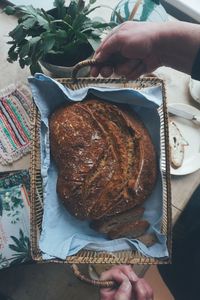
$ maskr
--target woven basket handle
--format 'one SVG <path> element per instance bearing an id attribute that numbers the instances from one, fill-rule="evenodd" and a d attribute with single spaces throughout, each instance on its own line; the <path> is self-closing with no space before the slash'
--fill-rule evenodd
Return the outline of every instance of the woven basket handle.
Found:
<path id="1" fill-rule="evenodd" d="M 75 83 L 77 80 L 77 75 L 79 70 L 84 67 L 89 66 L 99 65 L 103 65 L 103 63 L 100 63 L 98 62 L 94 59 L 89 59 L 82 61 L 76 64 L 73 69 L 72 72 L 72 79 Z M 116 63 L 117 62 L 123 63 L 124 59 L 124 58 L 117 55 L 113 55 L 112 58 L 110 58 L 109 62 L 105 63 L 108 65 L 114 66 Z M 148 73 L 148 74 L 143 75 L 143 77 L 157 77 L 156 75 L 152 73 Z M 122 77 L 123 79 L 123 76 Z"/>
<path id="2" fill-rule="evenodd" d="M 117 287 L 117 285 L 115 281 L 109 280 L 111 281 L 101 280 L 94 280 L 85 276 L 86 275 L 81 274 L 80 270 L 79 270 L 78 266 L 79 265 L 73 264 L 71 266 L 73 272 L 76 277 L 82 281 L 83 281 L 92 285 L 102 288 L 112 288 Z"/>
<path id="3" fill-rule="evenodd" d="M 105 65 L 105 63 L 97 62 L 94 58 L 92 59 L 88 59 L 80 62 L 75 65 L 72 71 L 72 79 L 75 83 L 77 80 L 77 74 L 80 69 L 87 66 L 91 66 L 98 65 L 102 66 Z M 113 56 L 109 58 L 109 61 L 107 61 L 106 60 L 106 65 L 115 66 L 117 64 L 126 62 L 127 59 L 123 57 L 118 53 L 116 53 L 112 55 Z"/>
<path id="4" fill-rule="evenodd" d="M 84 60 L 80 62 L 75 65 L 72 71 L 72 79 L 74 82 L 77 81 L 77 74 L 80 69 L 87 66 L 92 66 L 98 63 L 94 60 L 96 59 L 86 59 L 88 60 Z"/>

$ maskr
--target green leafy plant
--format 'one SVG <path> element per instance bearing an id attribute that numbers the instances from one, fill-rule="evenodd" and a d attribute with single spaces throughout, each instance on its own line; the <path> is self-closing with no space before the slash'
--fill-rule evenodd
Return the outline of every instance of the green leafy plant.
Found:
<path id="1" fill-rule="evenodd" d="M 140 21 L 146 21 L 156 6 L 160 4 L 160 1 L 158 0 L 135 0 L 135 2 L 131 11 L 129 9 L 129 4 L 127 0 L 124 4 L 124 9 L 126 17 L 127 15 L 127 20 L 134 20 L 136 13 L 140 5 L 142 5 L 142 12 L 140 17 Z M 116 20 L 118 24 L 122 23 L 126 21 L 126 18 L 123 18 L 120 13 L 120 10 L 116 10 L 113 14 L 112 20 L 113 19 L 116 17 Z"/>
<path id="2" fill-rule="evenodd" d="M 0 253 L 0 269 L 3 268 L 5 268 L 9 266 L 9 262 L 7 258 L 2 255 L 4 254 Z"/>
<path id="3" fill-rule="evenodd" d="M 32 74 L 36 72 L 42 72 L 39 62 L 41 60 L 45 60 L 51 63 L 70 66 L 90 56 L 98 46 L 101 40 L 101 35 L 105 29 L 110 29 L 117 24 L 113 22 L 106 23 L 101 19 L 91 19 L 88 15 L 100 6 L 94 6 L 96 0 L 90 0 L 87 6 L 84 0 L 72 0 L 67 8 L 65 5 L 65 0 L 54 0 L 54 9 L 47 11 L 35 8 L 32 6 L 7 6 L 3 11 L 9 15 L 19 15 L 18 24 L 8 35 L 13 39 L 7 43 L 11 45 L 8 54 L 8 62 L 18 61 L 22 69 L 27 65 L 28 65 Z"/>
<path id="4" fill-rule="evenodd" d="M 21 211 L 22 210 L 24 206 L 21 196 L 21 192 L 19 188 L 18 187 L 14 188 L 8 188 L 6 192 L 0 192 L 0 200 L 2 207 L 1 215 L 2 214 L 5 212 L 7 215 L 7 216 L 11 218 L 11 222 L 12 224 L 16 224 L 20 219 L 19 218 Z"/>
<path id="5" fill-rule="evenodd" d="M 24 235 L 23 231 L 20 228 L 19 233 L 19 239 L 13 236 L 11 236 L 12 241 L 13 239 L 14 244 L 9 244 L 9 248 L 15 252 L 16 253 L 12 255 L 12 260 L 11 265 L 17 264 L 19 263 L 23 263 L 27 261 L 31 260 L 30 243 L 29 239 L 28 237 Z"/>

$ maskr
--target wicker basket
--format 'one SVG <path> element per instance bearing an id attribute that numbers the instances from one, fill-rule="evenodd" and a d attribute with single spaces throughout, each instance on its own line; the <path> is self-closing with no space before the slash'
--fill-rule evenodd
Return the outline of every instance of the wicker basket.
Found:
<path id="1" fill-rule="evenodd" d="M 136 251 L 132 251 L 128 250 L 124 251 L 110 253 L 85 250 L 81 250 L 75 255 L 67 257 L 65 261 L 57 259 L 50 260 L 49 262 L 77 264 L 105 263 L 114 264 L 165 264 L 170 262 L 171 256 L 171 199 L 170 176 L 169 149 L 168 118 L 166 102 L 166 95 L 164 82 L 156 77 L 147 77 L 133 81 L 128 81 L 124 79 L 105 79 L 83 78 L 77 79 L 76 76 L 78 69 L 89 62 L 80 65 L 74 70 L 73 79 L 58 79 L 59 82 L 73 90 L 89 86 L 102 87 L 108 86 L 111 87 L 140 89 L 146 87 L 161 86 L 163 95 L 163 104 L 159 111 L 161 122 L 162 159 L 163 181 L 163 215 L 161 232 L 167 236 L 167 245 L 169 253 L 169 257 L 165 259 L 160 259 L 143 256 L 142 254 Z M 39 133 L 40 127 L 40 115 L 35 105 L 33 105 L 32 142 L 31 169 L 31 242 L 32 256 L 34 260 L 41 262 L 43 261 L 42 255 L 38 246 L 38 242 L 40 237 L 43 212 L 43 193 L 40 169 L 40 137 Z M 76 268 L 74 265 L 74 271 L 78 277 L 80 277 Z"/>

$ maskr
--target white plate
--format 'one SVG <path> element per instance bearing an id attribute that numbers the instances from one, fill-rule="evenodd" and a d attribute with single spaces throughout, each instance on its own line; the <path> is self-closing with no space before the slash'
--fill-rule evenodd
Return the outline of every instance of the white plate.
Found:
<path id="1" fill-rule="evenodd" d="M 189 145 L 184 147 L 184 158 L 182 166 L 176 169 L 175 169 L 171 167 L 169 172 L 173 175 L 184 175 L 192 173 L 200 169 L 200 125 L 196 125 L 193 121 L 187 120 L 177 116 L 174 116 L 170 114 L 170 120 L 173 120 L 176 124 L 180 131 L 183 137 L 188 143 Z M 186 104 L 180 103 L 174 103 L 169 105 L 171 108 L 171 106 L 176 107 L 182 110 L 184 110 L 193 114 L 200 116 L 200 111 L 194 107 Z"/>
<path id="2" fill-rule="evenodd" d="M 195 80 L 191 78 L 190 77 L 189 86 L 189 91 L 191 95 L 194 100 L 200 103 L 200 81 Z"/>

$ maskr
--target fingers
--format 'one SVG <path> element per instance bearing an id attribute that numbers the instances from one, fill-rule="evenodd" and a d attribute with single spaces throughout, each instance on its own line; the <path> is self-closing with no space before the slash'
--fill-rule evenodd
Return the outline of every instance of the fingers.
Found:
<path id="1" fill-rule="evenodd" d="M 100 71 L 100 67 L 97 65 L 93 65 L 95 66 L 91 66 L 90 71 L 91 76 L 96 77 L 99 75 Z"/>
<path id="2" fill-rule="evenodd" d="M 141 278 L 135 283 L 134 288 L 134 294 L 136 295 L 136 299 L 139 300 L 153 300 L 153 291 L 152 289 L 148 284 L 143 278 Z"/>
<path id="3" fill-rule="evenodd" d="M 113 267 L 114 268 L 112 269 L 117 268 L 128 277 L 131 283 L 133 283 L 137 282 L 139 278 L 133 270 L 133 268 L 129 265 L 121 265 L 117 266 Z"/>
<path id="4" fill-rule="evenodd" d="M 128 274 L 128 269 L 130 272 L 131 268 L 130 270 L 131 267 L 129 266 L 123 265 L 125 266 L 121 265 L 118 265 L 120 266 L 115 266 L 110 269 L 109 270 L 102 273 L 100 277 L 100 280 L 113 280 L 117 282 L 119 284 L 121 284 L 124 278 L 124 277 L 122 276 L 127 274 L 123 274 L 125 269 L 126 269 Z"/>
<path id="5" fill-rule="evenodd" d="M 129 61 L 124 62 L 126 63 L 119 64 L 115 66 L 108 66 L 110 65 L 100 66 L 96 65 L 91 68 L 91 74 L 93 77 L 97 77 L 100 73 L 102 77 L 109 77 L 114 73 L 120 76 L 124 76 L 129 80 L 134 80 L 136 79 L 147 72 L 147 68 L 145 64 L 142 61 L 138 60 L 131 60 Z"/>
<path id="6" fill-rule="evenodd" d="M 116 290 L 115 290 L 108 288 L 101 288 L 100 291 L 100 300 L 114 300 L 114 297 L 116 293 Z"/>
<path id="7" fill-rule="evenodd" d="M 157 59 L 152 51 L 152 38 L 150 32 L 146 33 L 145 24 L 139 24 L 136 22 L 125 22 L 113 30 L 111 32 L 103 41 L 100 46 L 95 53 L 94 58 L 99 63 L 91 68 L 91 75 L 96 78 L 99 74 L 104 77 L 110 77 L 114 73 L 120 76 L 125 76 L 129 80 L 134 80 L 147 72 L 150 72 L 159 66 Z"/>
<path id="8" fill-rule="evenodd" d="M 114 71 L 117 75 L 122 76 L 127 76 L 135 69 L 136 69 L 141 62 L 142 61 L 138 60 L 134 59 L 136 60 L 125 60 L 127 61 L 121 64 L 115 66 Z"/>
<path id="9" fill-rule="evenodd" d="M 143 278 L 139 278 L 135 273 L 130 265 L 118 265 L 120 266 L 115 266 L 113 267 L 109 270 L 101 274 L 101 280 L 112 280 L 116 281 L 119 285 L 118 289 L 105 288 L 100 290 L 100 292 L 101 300 L 130 300 L 134 299 L 139 300 L 153 300 L 153 291 L 151 287 L 149 285 Z"/>
<path id="10" fill-rule="evenodd" d="M 100 292 L 101 300 L 132 300 L 132 287 L 131 283 L 126 275 L 122 273 L 120 269 L 116 267 L 112 268 L 109 271 L 103 272 L 100 279 L 103 280 L 108 280 L 112 279 L 119 283 L 119 288 L 116 290 L 108 288 L 104 288 L 100 290 Z"/>
<path id="11" fill-rule="evenodd" d="M 146 73 L 147 71 L 146 65 L 142 62 L 139 64 L 138 64 L 136 68 L 131 71 L 127 76 L 126 74 L 126 79 L 129 80 L 134 80 L 138 78 L 142 75 Z"/>
<path id="12" fill-rule="evenodd" d="M 122 283 L 118 289 L 114 297 L 114 300 L 132 300 L 132 286 L 128 278 L 124 275 L 123 274 L 124 279 Z"/>
<path id="13" fill-rule="evenodd" d="M 118 26 L 112 30 L 110 34 L 107 35 L 107 36 L 102 42 L 100 46 L 96 51 L 94 57 L 98 62 L 102 62 L 108 60 L 109 58 L 113 53 L 120 52 L 123 45 L 123 39 L 124 41 L 123 35 L 120 34 L 120 27 L 122 26 Z"/>

